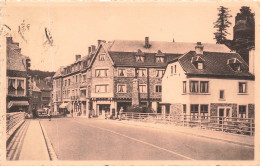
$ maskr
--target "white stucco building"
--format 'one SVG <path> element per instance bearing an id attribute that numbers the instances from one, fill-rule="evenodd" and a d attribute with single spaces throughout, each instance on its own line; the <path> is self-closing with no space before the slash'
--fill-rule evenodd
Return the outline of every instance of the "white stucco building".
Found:
<path id="1" fill-rule="evenodd" d="M 162 103 L 164 104 L 163 113 L 183 114 L 192 115 L 221 116 L 231 117 L 254 118 L 254 81 L 253 68 L 249 67 L 239 54 L 227 52 L 209 52 L 203 51 L 203 46 L 199 41 L 194 49 L 168 63 L 165 73 L 162 80 Z"/>

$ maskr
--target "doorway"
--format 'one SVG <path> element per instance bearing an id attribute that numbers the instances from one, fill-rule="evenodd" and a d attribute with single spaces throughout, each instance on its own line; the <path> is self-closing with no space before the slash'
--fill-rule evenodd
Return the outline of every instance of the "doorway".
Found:
<path id="1" fill-rule="evenodd" d="M 100 104 L 98 105 L 99 107 L 99 111 L 98 115 L 101 116 L 102 114 L 104 117 L 106 112 L 110 113 L 110 104 Z"/>
<path id="2" fill-rule="evenodd" d="M 219 107 L 218 110 L 218 115 L 219 119 L 218 117 L 219 124 L 222 124 L 224 120 L 225 121 L 229 120 L 229 117 L 231 117 L 231 108 L 229 107 Z"/>

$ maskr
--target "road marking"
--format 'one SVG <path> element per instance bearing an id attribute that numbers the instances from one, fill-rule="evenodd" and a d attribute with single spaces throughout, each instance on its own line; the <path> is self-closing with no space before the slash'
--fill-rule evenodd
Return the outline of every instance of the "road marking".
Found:
<path id="1" fill-rule="evenodd" d="M 149 142 L 142 141 L 132 137 L 116 132 L 115 131 L 103 128 L 91 125 L 84 124 L 86 125 L 93 128 L 97 128 L 101 130 L 107 131 L 117 135 L 119 135 L 123 137 L 125 137 L 132 140 L 148 145 L 161 150 L 168 152 L 172 154 L 177 155 L 189 160 L 195 160 L 195 159 L 188 157 L 173 151 L 157 146 L 153 144 L 147 143 Z M 83 124 L 77 121 L 74 121 L 77 123 L 82 125 Z"/>

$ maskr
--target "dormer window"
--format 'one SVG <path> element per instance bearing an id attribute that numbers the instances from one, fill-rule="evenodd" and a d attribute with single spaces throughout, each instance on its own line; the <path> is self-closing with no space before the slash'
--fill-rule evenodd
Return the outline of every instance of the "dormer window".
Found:
<path id="1" fill-rule="evenodd" d="M 144 54 L 139 48 L 135 56 L 136 60 L 136 62 L 144 62 Z"/>
<path id="2" fill-rule="evenodd" d="M 205 60 L 199 56 L 194 56 L 193 58 L 192 56 L 191 62 L 196 68 L 197 69 L 201 70 L 204 69 L 204 64 Z"/>
<path id="3" fill-rule="evenodd" d="M 227 64 L 235 71 L 241 71 L 241 61 L 240 61 L 236 58 L 231 58 L 233 59 L 228 59 L 228 60 Z"/>
<path id="4" fill-rule="evenodd" d="M 164 56 L 165 56 L 159 49 L 156 55 L 156 62 L 159 63 L 163 63 L 164 61 Z"/>

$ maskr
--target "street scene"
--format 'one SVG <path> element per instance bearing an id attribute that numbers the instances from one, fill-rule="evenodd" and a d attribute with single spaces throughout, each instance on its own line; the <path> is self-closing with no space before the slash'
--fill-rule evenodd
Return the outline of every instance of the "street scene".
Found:
<path id="1" fill-rule="evenodd" d="M 251 5 L 216 5 L 208 6 L 202 3 L 208 11 L 201 11 L 193 6 L 181 7 L 162 3 L 158 6 L 151 5 L 143 6 L 139 4 L 126 6 L 100 3 L 99 7 L 92 3 L 81 2 L 70 8 L 66 5 L 50 3 L 36 6 L 25 5 L 20 8 L 13 4 L 6 3 L 3 12 L 5 20 L 1 27 L 1 33 L 4 37 L 3 47 L 6 51 L 6 136 L 6 161 L 67 161 L 138 160 L 180 160 L 191 161 L 195 160 L 254 161 L 255 157 L 255 28 L 255 8 Z M 192 31 L 183 27 L 194 25 Z M 136 24 L 144 24 L 140 29 L 136 29 Z M 128 20 L 123 26 L 121 20 Z M 68 31 L 64 30 L 64 25 L 68 26 Z M 200 19 L 196 22 L 192 17 Z M 9 21 L 15 17 L 17 21 Z M 131 13 L 134 8 L 137 13 Z M 68 24 L 72 20 L 75 24 Z M 25 8 L 27 12 L 20 11 Z"/>

